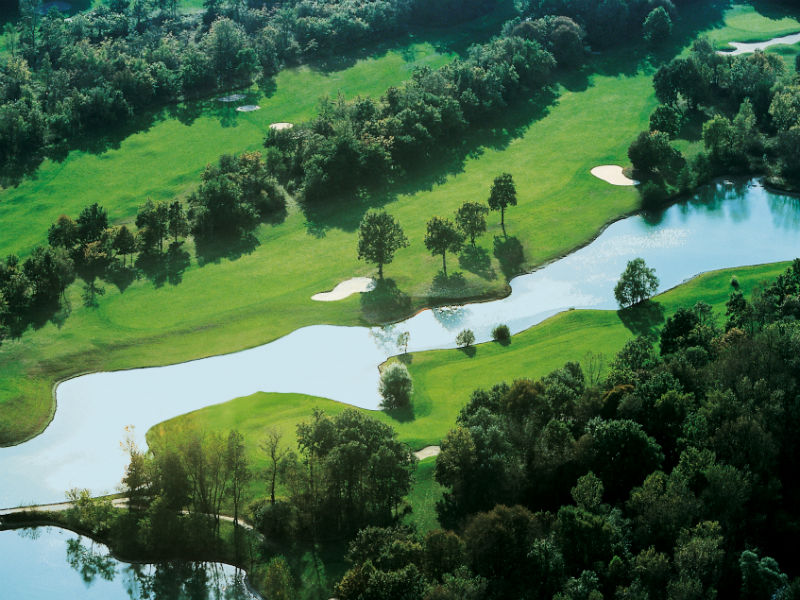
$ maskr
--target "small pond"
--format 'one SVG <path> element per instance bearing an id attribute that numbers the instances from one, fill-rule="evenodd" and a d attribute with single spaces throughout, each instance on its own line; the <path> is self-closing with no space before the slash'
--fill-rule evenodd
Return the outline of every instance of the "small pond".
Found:
<path id="1" fill-rule="evenodd" d="M 55 526 L 0 532 L 0 597 L 19 600 L 257 600 L 259 596 L 249 591 L 241 571 L 229 565 L 219 563 L 171 562 L 152 564 L 131 564 L 120 561 L 113 557 L 106 546 Z"/>
<path id="2" fill-rule="evenodd" d="M 612 224 L 593 242 L 562 259 L 511 281 L 512 294 L 502 300 L 424 311 L 404 322 L 383 328 L 316 326 L 305 327 L 268 344 L 241 352 L 171 366 L 84 375 L 57 386 L 57 410 L 53 422 L 41 436 L 15 447 L 0 449 L 0 507 L 61 501 L 69 487 L 86 487 L 96 494 L 113 491 L 124 471 L 126 456 L 119 445 L 131 425 L 140 446 L 149 427 L 172 417 L 258 391 L 306 393 L 373 409 L 378 406 L 378 364 L 400 351 L 394 342 L 401 331 L 410 332 L 409 351 L 455 347 L 455 337 L 462 328 L 473 329 L 478 342 L 489 340 L 492 327 L 505 322 L 515 334 L 567 308 L 614 309 L 613 288 L 628 260 L 639 256 L 656 269 L 663 291 L 703 272 L 720 268 L 788 260 L 800 255 L 800 199 L 771 193 L 756 180 L 715 184 L 688 200 L 657 213 L 630 217 Z M 513 215 L 508 224 L 509 236 L 514 234 Z"/>

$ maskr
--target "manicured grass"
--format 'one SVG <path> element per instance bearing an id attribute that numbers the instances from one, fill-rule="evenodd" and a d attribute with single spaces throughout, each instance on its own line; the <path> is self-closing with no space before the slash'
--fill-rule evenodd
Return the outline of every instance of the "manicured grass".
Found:
<path id="1" fill-rule="evenodd" d="M 414 525 L 421 535 L 440 527 L 436 514 L 436 504 L 443 495 L 444 488 L 434 480 L 436 458 L 432 457 L 419 462 L 417 466 L 413 488 L 407 499 L 412 511 L 403 521 Z"/>
<path id="2" fill-rule="evenodd" d="M 614 311 L 577 310 L 564 312 L 514 337 L 508 346 L 492 342 L 476 346 L 473 356 L 457 349 L 410 354 L 408 362 L 414 384 L 413 415 L 397 419 L 382 411 L 364 411 L 375 418 L 394 427 L 400 439 L 415 449 L 438 443 L 454 425 L 457 414 L 475 388 L 488 388 L 497 383 L 523 378 L 539 378 L 571 361 L 585 362 L 588 353 L 602 354 L 606 366 L 623 344 L 636 335 L 626 324 L 636 322 L 636 333 L 646 329 L 655 333 L 678 308 L 691 306 L 701 300 L 711 304 L 717 317 L 722 321 L 733 275 L 737 276 L 741 289 L 747 296 L 759 282 L 771 280 L 786 269 L 789 262 L 736 268 L 704 274 L 653 299 L 664 312 L 628 310 L 624 315 Z M 222 432 L 237 429 L 244 435 L 249 459 L 259 472 L 267 467 L 267 459 L 258 447 L 270 427 L 279 430 L 285 447 L 294 449 L 296 426 L 309 418 L 314 407 L 334 416 L 349 407 L 345 404 L 326 399 L 295 394 L 258 393 L 177 417 L 156 426 L 148 432 L 148 439 L 153 440 L 154 436 L 175 436 L 182 428 L 192 425 L 204 430 Z M 408 499 L 415 512 L 409 518 L 425 531 L 436 526 L 433 508 L 442 491 L 432 478 L 434 459 L 427 459 L 419 464 L 414 488 Z M 248 492 L 251 497 L 264 497 L 267 483 L 260 479 L 253 482 Z"/>
<path id="3" fill-rule="evenodd" d="M 716 28 L 705 33 L 714 46 L 721 50 L 732 49 L 727 42 L 756 42 L 800 32 L 800 22 L 796 17 L 786 16 L 787 10 L 785 6 L 769 2 L 756 2 L 752 4 L 736 4 L 724 13 L 724 27 Z"/>
<path id="4" fill-rule="evenodd" d="M 400 220 L 411 242 L 385 271 L 410 298 L 411 309 L 436 301 L 435 296 L 497 295 L 505 290 L 507 276 L 561 255 L 592 237 L 603 224 L 637 208 L 638 196 L 634 189 L 611 186 L 588 174 L 596 164 L 627 164 L 626 148 L 637 132 L 645 128 L 655 103 L 651 83 L 652 66 L 640 68 L 639 59 L 627 51 L 594 58 L 583 75 L 565 78 L 554 100 L 513 107 L 492 124 L 492 133 L 475 133 L 470 156 L 456 164 L 432 165 L 433 177 L 416 181 L 384 206 Z M 82 308 L 78 284 L 68 291 L 72 314 L 60 324 L 48 324 L 0 347 L 0 443 L 11 443 L 36 434 L 47 422 L 51 411 L 50 388 L 58 380 L 81 372 L 173 363 L 263 344 L 302 326 L 317 323 L 358 324 L 373 319 L 358 296 L 334 303 L 312 303 L 310 296 L 352 276 L 375 273 L 373 269 L 355 259 L 356 228 L 362 214 L 374 201 L 355 201 L 328 214 L 309 218 L 293 204 L 284 223 L 258 229 L 259 248 L 235 260 L 224 258 L 201 267 L 192 261 L 179 284 L 156 287 L 147 280 L 136 281 L 122 293 L 110 284 L 97 309 Z M 432 45 L 419 43 L 404 52 L 394 51 L 362 60 L 345 70 L 327 74 L 307 67 L 282 73 L 270 98 L 260 98 L 264 110 L 242 116 L 211 101 L 194 107 L 200 115 L 180 120 L 163 115 L 147 129 L 127 137 L 117 147 L 99 154 L 73 152 L 61 163 L 48 163 L 17 189 L 4 192 L 0 208 L 0 222 L 11 223 L 11 235 L 0 240 L 0 252 L 28 249 L 43 240 L 47 226 L 62 212 L 73 214 L 93 200 L 108 206 L 114 221 L 130 221 L 144 198 L 166 199 L 181 195 L 195 184 L 201 167 L 222 152 L 257 148 L 270 122 L 308 118 L 320 93 L 342 89 L 347 96 L 378 92 L 406 77 L 413 64 L 439 65 L 453 56 L 436 53 Z M 523 263 L 503 266 L 493 256 L 493 238 L 500 233 L 498 214 L 489 215 L 490 230 L 478 243 L 489 264 L 479 269 L 449 257 L 450 270 L 463 272 L 464 287 L 443 292 L 432 284 L 441 262 L 426 252 L 423 242 L 426 221 L 435 214 L 449 216 L 465 200 L 485 200 L 493 177 L 506 170 L 514 175 L 519 190 L 519 205 L 508 210 L 507 229 L 525 250 Z M 419 440 L 438 437 L 416 422 L 413 427 Z"/>

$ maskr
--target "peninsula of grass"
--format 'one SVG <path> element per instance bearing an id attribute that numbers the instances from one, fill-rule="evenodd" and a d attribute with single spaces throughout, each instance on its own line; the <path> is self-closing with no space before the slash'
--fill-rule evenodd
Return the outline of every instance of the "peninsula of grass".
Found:
<path id="1" fill-rule="evenodd" d="M 411 242 L 386 269 L 386 275 L 407 298 L 402 313 L 424 306 L 471 297 L 494 297 L 507 293 L 507 278 L 564 254 L 587 242 L 606 224 L 637 209 L 640 200 L 635 189 L 608 185 L 588 172 L 599 164 L 627 164 L 627 147 L 638 132 L 646 128 L 656 102 L 651 85 L 652 64 L 636 52 L 622 51 L 593 57 L 582 73 L 563 78 L 553 98 L 516 105 L 467 142 L 468 157 L 453 164 L 433 165 L 430 177 L 421 176 L 392 198 L 356 200 L 310 216 L 293 203 L 283 223 L 263 226 L 256 232 L 259 246 L 248 255 L 223 257 L 200 266 L 194 260 L 173 284 L 158 286 L 144 278 L 121 290 L 109 284 L 97 308 L 83 308 L 79 283 L 67 290 L 69 313 L 0 346 L 0 445 L 19 443 L 44 429 L 54 409 L 52 390 L 56 382 L 80 373 L 169 364 L 243 349 L 268 342 L 303 326 L 322 323 L 353 325 L 400 318 L 404 314 L 384 311 L 375 292 L 330 303 L 313 302 L 309 297 L 355 275 L 374 275 L 374 270 L 356 259 L 356 227 L 366 209 L 379 204 L 399 220 Z M 99 153 L 73 152 L 60 163 L 48 163 L 16 189 L 3 191 L 0 218 L 10 232 L 0 240 L 0 252 L 24 252 L 45 239 L 47 227 L 61 212 L 76 215 L 81 207 L 96 201 L 104 205 L 115 222 L 129 222 L 148 196 L 156 200 L 179 197 L 196 184 L 201 168 L 222 153 L 258 148 L 270 122 L 300 120 L 313 115 L 317 97 L 325 93 L 376 94 L 406 78 L 415 65 L 438 66 L 454 56 L 437 53 L 438 42 L 414 43 L 410 47 L 359 60 L 346 69 L 332 73 L 306 67 L 279 74 L 274 91 L 250 91 L 263 110 L 241 115 L 213 100 L 180 108 Z M 502 171 L 510 171 L 517 182 L 519 205 L 507 211 L 507 231 L 523 248 L 523 261 L 501 264 L 493 254 L 493 239 L 501 234 L 498 215 L 489 215 L 489 231 L 478 242 L 479 260 L 452 267 L 464 276 L 458 289 L 441 289 L 435 284 L 441 260 L 429 254 L 423 244 L 426 222 L 432 215 L 449 216 L 466 200 L 485 201 L 492 179 Z M 438 438 L 418 426 L 418 439 Z"/>
<path id="2" fill-rule="evenodd" d="M 466 404 L 473 390 L 523 378 L 539 378 L 571 361 L 583 362 L 589 354 L 602 355 L 606 367 L 626 341 L 643 332 L 655 333 L 678 308 L 693 306 L 698 300 L 710 304 L 720 323 L 724 320 L 725 305 L 731 292 L 731 279 L 735 274 L 741 290 L 747 297 L 760 282 L 772 280 L 786 269 L 789 262 L 734 268 L 703 274 L 654 298 L 650 305 L 620 311 L 574 310 L 561 313 L 513 337 L 509 345 L 492 342 L 476 345 L 474 354 L 457 349 L 412 353 L 405 358 L 414 383 L 412 410 L 400 414 L 364 410 L 371 416 L 394 427 L 400 439 L 416 450 L 439 443 L 454 425 L 459 410 Z M 285 447 L 294 449 L 297 425 L 310 417 L 314 408 L 320 408 L 330 415 L 337 415 L 351 406 L 332 400 L 298 394 L 258 393 L 192 412 L 156 425 L 147 433 L 148 441 L 164 435 L 170 439 L 187 427 L 223 433 L 237 428 L 244 436 L 249 459 L 258 473 L 267 468 L 267 458 L 258 447 L 269 429 L 280 430 Z M 422 527 L 432 527 L 432 513 L 426 516 L 441 492 L 432 479 L 432 458 L 419 463 L 416 488 L 409 499 L 422 514 L 413 518 Z M 248 492 L 252 499 L 266 494 L 266 480 L 251 481 Z"/>

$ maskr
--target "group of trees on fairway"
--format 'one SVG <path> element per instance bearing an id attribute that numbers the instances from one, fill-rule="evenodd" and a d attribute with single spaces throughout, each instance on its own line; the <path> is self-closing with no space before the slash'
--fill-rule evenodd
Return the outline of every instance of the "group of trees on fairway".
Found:
<path id="1" fill-rule="evenodd" d="M 36 247 L 24 261 L 14 254 L 0 261 L 0 341 L 6 336 L 18 337 L 31 325 L 41 325 L 65 307 L 64 291 L 78 276 L 84 281 L 83 300 L 87 306 L 96 306 L 98 297 L 106 292 L 98 280 L 114 282 L 122 289 L 141 274 L 152 279 L 159 285 L 166 279 L 177 284 L 181 272 L 188 266 L 189 255 L 182 247 L 182 239 L 192 233 L 198 256 L 204 257 L 248 238 L 259 223 L 281 219 L 285 212 L 286 198 L 273 178 L 269 176 L 260 152 L 247 152 L 237 156 L 223 155 L 218 165 L 208 165 L 201 176 L 201 183 L 188 199 L 188 208 L 181 200 L 154 202 L 149 199 L 138 209 L 134 228 L 127 225 L 111 226 L 106 210 L 97 203 L 85 207 L 75 219 L 63 214 L 50 226 L 47 236 L 49 247 Z"/>
<path id="2" fill-rule="evenodd" d="M 92 9 L 67 18 L 55 8 L 43 15 L 43 0 L 20 0 L 20 18 L 5 29 L 9 52 L 0 61 L 0 166 L 7 170 L 31 166 L 46 152 L 61 152 L 72 139 L 127 121 L 152 106 L 251 84 L 254 80 L 275 75 L 284 63 L 337 53 L 346 48 L 382 40 L 405 30 L 416 18 L 417 5 L 427 13 L 426 22 L 448 20 L 455 14 L 465 18 L 493 8 L 492 3 L 469 0 L 454 0 L 450 3 L 467 11 L 446 12 L 420 0 L 381 0 L 341 2 L 330 0 L 288 0 L 279 3 L 256 0 L 206 0 L 204 13 L 181 12 L 181 0 L 109 0 Z"/>
<path id="3" fill-rule="evenodd" d="M 787 271 L 747 300 L 737 288 L 732 291 L 723 322 L 703 303 L 680 309 L 667 319 L 657 339 L 641 337 L 630 340 L 611 362 L 603 380 L 572 362 L 538 380 L 521 380 L 475 391 L 444 440 L 436 464 L 436 479 L 446 490 L 437 512 L 445 528 L 423 536 L 404 528 L 364 529 L 349 546 L 350 568 L 334 591 L 337 598 L 470 599 L 531 598 L 583 599 L 796 598 L 800 592 L 795 533 L 800 525 L 800 485 L 796 476 L 800 407 L 800 258 Z"/>
<path id="4" fill-rule="evenodd" d="M 506 207 L 517 205 L 516 188 L 511 174 L 504 173 L 495 178 L 491 187 L 487 206 L 476 202 L 466 202 L 456 212 L 455 221 L 435 216 L 428 221 L 424 241 L 426 247 L 434 256 L 442 255 L 443 274 L 447 277 L 446 254 L 460 252 L 467 237 L 474 248 L 476 238 L 487 230 L 486 216 L 490 209 L 501 211 L 501 225 L 505 234 L 504 215 Z M 363 217 L 359 228 L 358 247 L 358 258 L 377 265 L 379 278 L 383 279 L 383 266 L 391 263 L 397 250 L 408 246 L 409 242 L 398 222 L 390 215 L 384 211 L 369 211 Z"/>
<path id="5" fill-rule="evenodd" d="M 360 98 L 347 102 L 341 97 L 322 100 L 317 118 L 289 129 L 270 131 L 265 141 L 267 163 L 273 174 L 291 192 L 301 192 L 307 201 L 334 201 L 339 197 L 366 188 L 380 188 L 461 145 L 464 132 L 476 127 L 514 100 L 537 93 L 547 86 L 556 63 L 552 55 L 536 41 L 510 34 L 495 38 L 491 42 L 471 47 L 466 56 L 436 70 L 422 68 L 415 71 L 410 80 L 399 86 L 389 88 L 380 99 Z"/>
<path id="6" fill-rule="evenodd" d="M 728 56 L 718 54 L 708 39 L 701 38 L 694 42 L 688 56 L 676 58 L 659 68 L 654 77 L 655 92 L 660 103 L 651 116 L 650 131 L 642 132 L 630 147 L 629 156 L 636 170 L 651 181 L 646 185 L 645 194 L 661 200 L 671 190 L 685 191 L 718 175 L 729 173 L 767 173 L 775 182 L 796 185 L 800 162 L 800 74 L 786 67 L 779 55 L 762 52 Z M 686 122 L 702 122 L 703 150 L 688 163 L 670 145 L 670 140 L 678 135 Z"/>

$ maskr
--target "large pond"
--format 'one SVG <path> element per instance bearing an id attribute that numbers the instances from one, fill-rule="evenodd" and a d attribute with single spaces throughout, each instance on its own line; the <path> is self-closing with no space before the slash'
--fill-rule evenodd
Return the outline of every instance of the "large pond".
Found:
<path id="1" fill-rule="evenodd" d="M 217 563 L 175 562 L 151 564 L 131 564 L 120 561 L 111 556 L 107 547 L 68 531 L 53 527 L 0 532 L 0 597 L 18 600 L 162 600 L 255 600 L 259 597 L 248 590 L 242 572 L 229 565 Z"/>
<path id="2" fill-rule="evenodd" d="M 143 446 L 146 430 L 159 422 L 190 411 L 258 391 L 306 393 L 373 409 L 378 406 L 378 364 L 399 351 L 395 343 L 398 332 L 410 331 L 409 351 L 454 347 L 456 334 L 465 327 L 473 330 L 478 341 L 487 341 L 494 326 L 505 322 L 515 334 L 566 308 L 614 309 L 613 288 L 628 260 L 640 256 L 658 272 L 662 291 L 706 270 L 786 260 L 800 255 L 800 200 L 768 192 L 757 181 L 712 185 L 697 196 L 657 214 L 632 216 L 609 226 L 593 243 L 535 272 L 513 279 L 511 295 L 501 300 L 442 309 L 427 310 L 399 324 L 384 328 L 317 326 L 305 327 L 269 344 L 238 353 L 169 366 L 80 376 L 57 386 L 57 416 L 42 435 L 20 446 L 0 450 L 0 507 L 63 500 L 65 490 L 78 485 L 97 493 L 113 491 L 127 463 L 119 444 L 132 425 L 136 441 Z M 513 217 L 507 227 L 513 236 Z"/>

